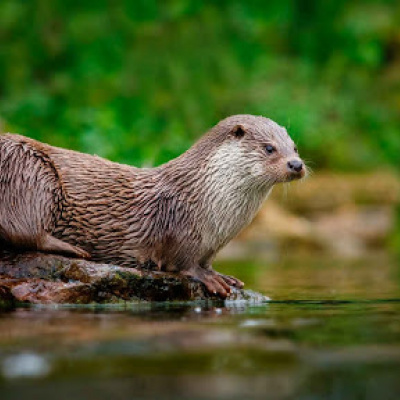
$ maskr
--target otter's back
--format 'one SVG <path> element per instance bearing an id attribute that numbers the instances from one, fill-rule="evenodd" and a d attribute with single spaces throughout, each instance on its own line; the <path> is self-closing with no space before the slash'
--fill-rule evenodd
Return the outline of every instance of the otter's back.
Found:
<path id="1" fill-rule="evenodd" d="M 57 238 L 83 248 L 91 254 L 93 260 L 121 264 L 127 263 L 131 256 L 125 256 L 126 251 L 129 255 L 132 249 L 128 239 L 128 233 L 130 224 L 135 217 L 138 209 L 136 202 L 138 197 L 138 187 L 142 187 L 145 183 L 145 174 L 144 170 L 113 162 L 96 156 L 55 147 L 47 146 L 45 150 L 57 171 L 62 188 L 65 206 L 61 217 L 57 222 L 53 234 Z"/>
<path id="2" fill-rule="evenodd" d="M 23 136 L 7 134 L 0 136 L 0 237 L 19 246 L 39 248 L 35 242 L 43 236 L 41 232 L 46 232 L 63 241 L 86 250 L 92 255 L 93 260 L 116 262 L 121 258 L 126 258 L 123 254 L 126 246 L 129 223 L 127 219 L 128 210 L 134 218 L 135 210 L 130 210 L 137 196 L 135 188 L 143 183 L 141 170 L 109 161 L 99 157 L 51 146 Z"/>

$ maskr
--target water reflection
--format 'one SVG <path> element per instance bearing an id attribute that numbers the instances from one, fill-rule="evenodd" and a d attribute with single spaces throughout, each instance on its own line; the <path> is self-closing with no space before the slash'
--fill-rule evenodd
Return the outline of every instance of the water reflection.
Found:
<path id="1" fill-rule="evenodd" d="M 0 391 L 2 400 L 29 398 L 52 399 L 56 392 L 59 399 L 119 398 L 202 399 L 226 398 L 233 399 L 339 399 L 350 398 L 371 399 L 380 398 L 397 400 L 400 396 L 400 297 L 397 264 L 393 262 L 336 265 L 332 262 L 317 261 L 294 265 L 290 260 L 263 269 L 256 263 L 239 264 L 221 265 L 222 270 L 242 276 L 255 289 L 271 295 L 273 301 L 260 305 L 211 303 L 121 304 L 113 306 L 57 307 L 47 306 L 18 309 L 0 314 Z"/>

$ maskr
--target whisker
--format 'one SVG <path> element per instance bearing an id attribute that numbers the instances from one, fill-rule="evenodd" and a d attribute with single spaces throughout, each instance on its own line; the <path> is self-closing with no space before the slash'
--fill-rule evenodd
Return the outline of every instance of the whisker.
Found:
<path id="1" fill-rule="evenodd" d="M 313 174 L 314 173 L 314 169 L 311 167 L 307 165 L 306 166 L 306 170 L 309 174 Z"/>
<path id="2" fill-rule="evenodd" d="M 290 183 L 292 182 L 286 182 L 283 184 L 282 197 L 283 201 L 287 201 L 288 197 L 288 193 L 290 188 Z"/>
<path id="3" fill-rule="evenodd" d="M 308 166 L 309 165 L 315 165 L 315 162 L 311 160 L 304 158 L 302 158 L 303 162 Z"/>
<path id="4" fill-rule="evenodd" d="M 306 170 L 305 175 L 299 180 L 302 182 L 303 182 L 307 179 L 311 177 L 314 173 L 313 169 L 309 167 L 307 167 Z"/>

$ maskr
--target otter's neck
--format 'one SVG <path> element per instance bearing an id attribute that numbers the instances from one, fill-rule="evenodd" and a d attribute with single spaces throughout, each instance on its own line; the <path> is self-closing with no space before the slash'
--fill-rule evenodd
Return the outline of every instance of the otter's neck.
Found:
<path id="1" fill-rule="evenodd" d="M 223 246 L 251 222 L 272 189 L 272 185 L 268 185 L 265 181 L 259 183 L 252 175 L 251 166 L 247 161 L 249 156 L 246 151 L 234 143 L 221 146 L 208 162 L 207 172 L 204 177 L 204 209 L 206 217 L 208 221 L 208 228 L 215 236 L 217 247 Z"/>
<path id="2" fill-rule="evenodd" d="M 270 192 L 273 185 L 263 180 L 258 182 L 251 173 L 254 166 L 246 153 L 246 149 L 242 148 L 235 143 L 223 143 L 215 149 L 204 148 L 198 146 L 165 165 L 163 173 L 169 182 L 174 181 L 174 191 L 180 193 L 183 199 L 191 203 L 191 211 L 197 226 L 202 232 L 210 247 L 219 248 L 225 244 L 240 232 L 245 226 L 249 224 Z"/>

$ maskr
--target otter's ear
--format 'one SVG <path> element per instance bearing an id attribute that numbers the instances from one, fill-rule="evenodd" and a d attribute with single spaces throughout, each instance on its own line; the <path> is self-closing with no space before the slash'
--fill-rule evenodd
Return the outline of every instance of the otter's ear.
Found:
<path id="1" fill-rule="evenodd" d="M 245 134 L 245 128 L 241 125 L 236 125 L 232 130 L 232 135 L 236 138 L 242 138 Z"/>

